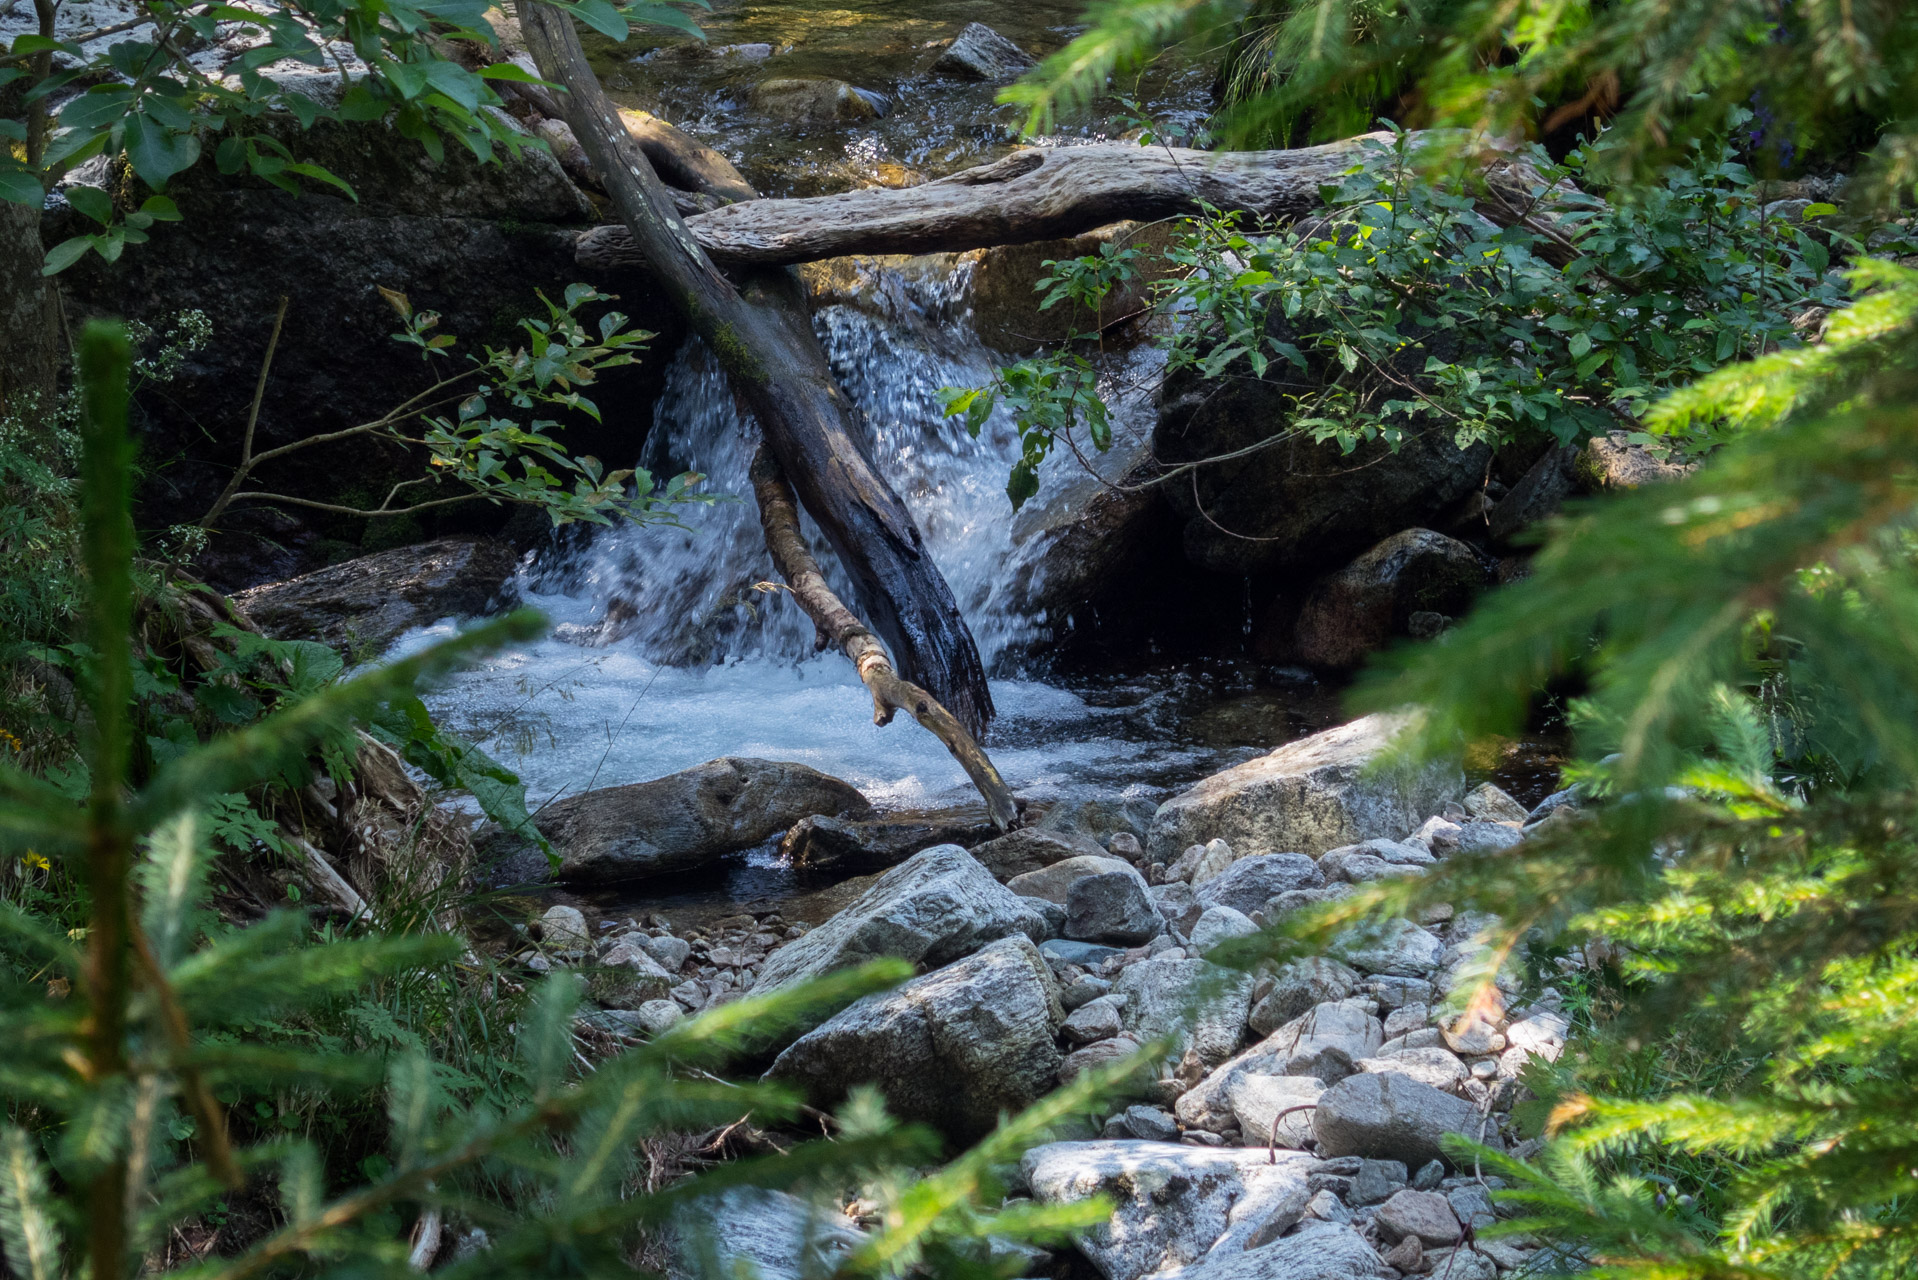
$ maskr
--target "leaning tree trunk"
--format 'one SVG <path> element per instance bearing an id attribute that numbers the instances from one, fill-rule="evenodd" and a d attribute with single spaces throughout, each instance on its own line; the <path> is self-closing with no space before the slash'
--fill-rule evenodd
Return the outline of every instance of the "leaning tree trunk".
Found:
<path id="1" fill-rule="evenodd" d="M 858 445 L 852 430 L 852 406 L 836 383 L 810 321 L 802 289 L 788 270 L 754 271 L 738 288 L 718 270 L 693 238 L 638 140 L 629 133 L 589 67 L 569 17 L 540 3 L 524 3 L 520 15 L 527 44 L 545 78 L 566 85 L 564 116 L 598 171 L 638 251 L 695 330 L 717 357 L 799 495 L 857 584 L 862 611 L 890 647 L 904 677 L 925 686 L 975 734 L 994 714 L 982 663 L 947 583 L 932 561 L 908 511 Z"/>

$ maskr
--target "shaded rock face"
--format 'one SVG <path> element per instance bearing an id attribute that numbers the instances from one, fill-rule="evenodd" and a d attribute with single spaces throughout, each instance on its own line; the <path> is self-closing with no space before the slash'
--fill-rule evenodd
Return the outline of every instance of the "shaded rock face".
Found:
<path id="1" fill-rule="evenodd" d="M 1242 857 L 1292 851 L 1316 856 L 1334 848 L 1374 838 L 1400 839 L 1449 798 L 1463 791 L 1463 777 L 1457 766 L 1433 765 L 1418 770 L 1373 774 L 1367 768 L 1386 749 L 1400 722 L 1391 716 L 1375 715 L 1296 741 L 1266 755 L 1208 778 L 1163 804 L 1155 816 L 1147 845 L 1153 859 L 1169 862 L 1193 842 L 1225 838 Z"/>
<path id="2" fill-rule="evenodd" d="M 213 341 L 187 360 L 178 378 L 135 404 L 141 454 L 166 480 L 143 487 L 141 520 L 160 525 L 199 519 L 225 484 L 235 459 L 285 280 L 297 280 L 262 401 L 256 446 L 260 451 L 373 420 L 464 364 L 462 353 L 519 342 L 518 319 L 547 315 L 535 291 L 557 299 L 568 283 L 585 280 L 621 297 L 616 307 L 657 336 L 639 365 L 610 371 L 593 388 L 605 422 L 568 414 L 560 437 L 572 450 L 616 460 L 634 457 L 667 362 L 685 330 L 668 300 L 639 275 L 586 272 L 574 262 L 573 240 L 596 215 L 547 151 L 530 148 L 489 167 L 456 145 L 438 162 L 384 125 L 317 123 L 310 132 L 272 114 L 251 125 L 285 143 L 298 159 L 323 165 L 352 185 L 359 201 L 316 182 L 296 197 L 249 177 L 218 176 L 211 155 L 167 184 L 185 220 L 152 228 L 150 241 L 110 265 L 93 254 L 57 277 L 70 325 L 106 314 L 157 325 L 184 309 L 200 309 L 212 320 Z M 223 516 L 212 545 L 196 566 L 217 587 L 229 591 L 305 571 L 352 553 L 342 543 L 372 549 L 443 533 L 498 529 L 503 509 L 477 502 L 452 505 L 399 521 L 363 521 L 307 511 L 278 512 L 242 503 Z M 316 447 L 260 469 L 256 488 L 345 505 L 378 506 L 394 483 L 424 474 L 424 455 L 376 436 Z M 459 336 L 450 359 L 424 364 L 417 349 L 392 341 L 396 317 L 375 286 L 406 292 L 416 309 L 441 313 L 440 332 Z M 67 209 L 47 213 L 42 229 L 49 245 L 93 225 Z M 111 171 L 95 181 L 144 196 L 138 181 Z"/>
<path id="3" fill-rule="evenodd" d="M 1463 543 L 1425 528 L 1399 531 L 1371 548 L 1312 590 L 1304 602 L 1293 637 L 1296 660 L 1316 666 L 1342 668 L 1354 666 L 1395 637 L 1413 634 L 1415 615 L 1424 613 L 1453 618 L 1463 613 L 1488 580 L 1474 552 Z"/>
<path id="4" fill-rule="evenodd" d="M 1441 517 L 1482 484 L 1492 452 L 1486 445 L 1459 450 L 1447 430 L 1425 429 L 1405 441 L 1395 453 L 1381 439 L 1364 443 L 1343 456 L 1335 443 L 1315 444 L 1308 438 L 1284 441 L 1239 458 L 1199 468 L 1196 484 L 1165 485 L 1166 495 L 1184 517 L 1183 545 L 1188 561 L 1204 568 L 1244 575 L 1266 570 L 1320 570 L 1407 526 L 1445 522 Z M 1183 373 L 1166 381 L 1154 441 L 1158 458 L 1172 465 L 1250 448 L 1287 431 L 1292 410 L 1288 398 L 1301 388 L 1243 377 L 1204 382 Z"/>
<path id="5" fill-rule="evenodd" d="M 995 876 L 1006 881 L 1042 870 L 1065 860 L 1086 856 L 1104 857 L 1105 852 L 1095 839 L 1074 833 L 1027 826 L 973 847 L 973 856 Z"/>
<path id="6" fill-rule="evenodd" d="M 1001 1112 L 1016 1112 L 1050 1091 L 1063 1059 L 1053 1039 L 1064 1016 L 1052 972 L 1031 941 L 1016 934 L 898 988 L 864 998 L 793 1043 L 776 1060 L 765 1078 L 793 1083 L 821 1104 L 840 1100 L 851 1085 L 870 1082 L 880 1088 L 895 1115 L 932 1124 L 958 1141 L 971 1142 L 993 1129 Z"/>
<path id="7" fill-rule="evenodd" d="M 1037 64 L 1037 60 L 1008 38 L 983 23 L 973 22 L 963 28 L 950 46 L 934 63 L 933 70 L 965 79 L 996 82 L 1013 80 Z"/>
<path id="8" fill-rule="evenodd" d="M 577 883 L 617 882 L 700 865 L 725 854 L 752 847 L 810 814 L 869 813 L 866 799 L 849 784 L 801 764 L 726 757 L 652 781 L 596 790 L 565 798 L 541 810 L 535 823 L 562 856 L 559 879 Z"/>
<path id="9" fill-rule="evenodd" d="M 898 864 L 911 855 L 934 845 L 953 843 L 968 847 L 993 839 L 998 833 L 982 804 L 943 809 L 894 812 L 860 818 L 817 815 L 805 818 L 793 826 L 781 843 L 781 853 L 796 867 L 809 871 L 848 874 L 872 873 Z"/>
<path id="10" fill-rule="evenodd" d="M 931 966 L 944 965 L 1001 938 L 1020 933 L 1037 942 L 1049 934 L 1045 916 L 1030 903 L 999 884 L 984 867 L 956 845 L 943 845 L 925 850 L 880 876 L 853 902 L 822 925 L 770 955 L 752 992 L 756 994 L 881 957 L 896 957 Z"/>
<path id="11" fill-rule="evenodd" d="M 1132 1280 L 1200 1261 L 1263 1253 L 1265 1248 L 1250 1248 L 1255 1240 L 1274 1238 L 1300 1221 L 1309 1194 L 1307 1178 L 1312 1159 L 1297 1152 L 1206 1148 L 1140 1141 L 1056 1142 L 1027 1151 L 1020 1170 L 1035 1199 L 1044 1204 L 1075 1203 L 1103 1193 L 1115 1204 L 1111 1219 L 1078 1238 L 1079 1248 L 1107 1280 Z"/>
<path id="12" fill-rule="evenodd" d="M 516 573 L 518 558 L 509 546 L 495 539 L 460 537 L 376 553 L 284 581 L 253 588 L 233 597 L 236 606 L 266 633 L 277 638 L 316 640 L 355 655 L 373 656 L 406 631 L 450 617 L 472 617 L 483 613 Z"/>

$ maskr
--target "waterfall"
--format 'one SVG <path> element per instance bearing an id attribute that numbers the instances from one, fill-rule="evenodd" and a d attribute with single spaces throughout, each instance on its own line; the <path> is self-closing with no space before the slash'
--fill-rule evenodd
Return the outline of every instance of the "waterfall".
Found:
<path id="1" fill-rule="evenodd" d="M 556 622 L 552 639 L 498 657 L 449 683 L 430 700 L 438 713 L 523 771 L 537 803 L 559 792 L 640 780 L 726 754 L 802 761 L 851 780 L 877 802 L 897 805 L 967 798 L 964 776 L 931 736 L 903 721 L 878 730 L 851 667 L 835 654 L 815 655 L 811 622 L 781 591 L 755 587 L 776 580 L 747 479 L 757 429 L 740 413 L 714 358 L 695 340 L 674 355 L 640 464 L 660 477 L 698 470 L 720 502 L 679 512 L 683 529 L 659 524 L 596 530 L 537 559 L 522 575 L 522 594 Z M 933 256 L 882 266 L 863 261 L 825 264 L 815 279 L 814 323 L 840 384 L 857 407 L 860 442 L 906 504 L 958 600 L 989 668 L 1001 716 L 987 741 L 1003 774 L 1030 795 L 1088 788 L 1117 793 L 1167 774 L 1190 774 L 1193 760 L 1159 741 L 1125 741 L 1127 719 L 1155 689 L 1107 691 L 1096 706 L 1058 685 L 1010 676 L 1050 630 L 1041 605 L 1049 547 L 1100 483 L 1116 480 L 1145 450 L 1153 420 L 1149 386 L 1162 355 L 1146 347 L 1110 359 L 1107 379 L 1117 444 L 1088 469 L 1068 452 L 1047 463 L 1039 496 L 1015 517 L 1003 487 L 1019 446 L 1014 425 L 1002 411 L 974 438 L 940 411 L 942 387 L 982 385 L 1004 359 L 981 344 L 970 323 L 970 266 L 963 257 Z M 856 600 L 822 537 L 808 520 L 803 526 L 837 590 Z"/>

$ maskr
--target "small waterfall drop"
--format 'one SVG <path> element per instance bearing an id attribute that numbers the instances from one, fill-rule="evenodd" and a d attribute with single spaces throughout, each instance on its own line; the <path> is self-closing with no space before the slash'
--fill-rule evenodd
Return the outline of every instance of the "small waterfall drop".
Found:
<path id="1" fill-rule="evenodd" d="M 813 627 L 794 602 L 757 585 L 775 580 L 746 473 L 758 440 L 709 351 L 690 341 L 673 358 L 640 463 L 659 477 L 695 469 L 723 501 L 679 513 L 684 526 L 604 528 L 543 558 L 523 576 L 522 593 L 556 622 L 553 637 L 458 677 L 432 698 L 437 711 L 523 772 L 535 802 L 563 792 L 641 780 L 726 754 L 802 761 L 852 781 L 878 803 L 898 805 L 967 798 L 964 776 L 931 736 L 903 721 L 878 730 L 851 668 L 837 654 L 815 655 Z M 1146 346 L 1109 360 L 1115 446 L 1086 465 L 1065 449 L 1047 464 L 1038 496 L 1015 517 L 1003 488 L 1019 442 L 1009 415 L 997 413 L 976 439 L 940 411 L 942 387 L 983 385 L 1003 358 L 984 347 L 969 324 L 970 264 L 937 255 L 883 267 L 864 260 L 827 264 L 813 320 L 837 379 L 858 408 L 861 443 L 907 505 L 966 617 L 994 680 L 1001 715 L 988 741 L 1003 774 L 1027 795 L 1126 790 L 1168 770 L 1189 774 L 1192 762 L 1162 743 L 1121 740 L 1136 698 L 1095 707 L 1065 688 L 1008 675 L 1047 632 L 1041 612 L 1047 549 L 1099 484 L 1115 482 L 1144 454 L 1153 420 L 1149 387 L 1162 355 Z M 805 530 L 843 598 L 856 600 L 817 529 Z"/>

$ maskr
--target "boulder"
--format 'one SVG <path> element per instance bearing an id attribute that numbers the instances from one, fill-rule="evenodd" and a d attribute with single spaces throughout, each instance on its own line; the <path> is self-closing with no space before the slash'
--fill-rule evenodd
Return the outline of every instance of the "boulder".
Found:
<path id="1" fill-rule="evenodd" d="M 1243 1144 L 1247 1146 L 1277 1145 L 1291 1149 L 1302 1149 L 1312 1141 L 1311 1111 L 1294 1109 L 1315 1102 L 1328 1086 L 1322 1080 L 1311 1076 L 1282 1076 L 1236 1073 L 1225 1083 L 1224 1100 L 1232 1118 L 1241 1131 Z"/>
<path id="2" fill-rule="evenodd" d="M 665 1000 L 679 979 L 662 967 L 645 951 L 636 946 L 620 945 L 609 949 L 599 960 L 599 968 L 590 976 L 588 993 L 604 1007 L 637 1011 L 649 1003 Z"/>
<path id="3" fill-rule="evenodd" d="M 1226 840 L 1214 839 L 1206 843 L 1184 878 L 1196 888 L 1224 873 L 1240 856 Z"/>
<path id="4" fill-rule="evenodd" d="M 1142 1104 L 1136 1104 L 1126 1108 L 1119 1119 L 1133 1137 L 1158 1142 L 1177 1142 L 1180 1136 L 1176 1121 L 1170 1114 L 1160 1108 Z"/>
<path id="5" fill-rule="evenodd" d="M 1400 1074 L 1358 1073 L 1335 1083 L 1322 1095 L 1312 1123 L 1321 1156 L 1357 1155 L 1399 1160 L 1412 1167 L 1446 1157 L 1439 1143 L 1446 1134 L 1462 1134 L 1471 1139 L 1496 1141 L 1496 1131 L 1471 1103 Z"/>
<path id="6" fill-rule="evenodd" d="M 974 22 L 964 27 L 933 65 L 933 70 L 966 79 L 996 83 L 1014 80 L 1037 64 L 1037 60 L 1008 38 L 982 23 Z"/>
<path id="7" fill-rule="evenodd" d="M 1242 1252 L 1208 1256 L 1193 1265 L 1165 1272 L 1154 1280 L 1383 1280 L 1396 1274 L 1357 1230 L 1348 1224 L 1312 1219 L 1293 1234 Z M 1440 1280 L 1453 1280 L 1442 1272 L 1433 1273 Z"/>
<path id="8" fill-rule="evenodd" d="M 541 941 L 550 949 L 556 951 L 585 951 L 592 946 L 591 932 L 583 914 L 578 908 L 562 904 L 558 904 L 547 909 L 540 919 Z"/>
<path id="9" fill-rule="evenodd" d="M 1431 765 L 1416 769 L 1372 770 L 1403 721 L 1395 716 L 1375 715 L 1284 745 L 1273 752 L 1206 779 L 1163 804 L 1155 815 L 1147 846 L 1154 860 L 1167 861 L 1194 841 L 1224 837 L 1244 856 L 1294 850 L 1315 856 L 1334 848 L 1374 838 L 1399 839 L 1464 786 L 1456 765 Z"/>
<path id="10" fill-rule="evenodd" d="M 1123 1029 L 1121 1012 L 1123 1003 L 1108 994 L 1093 999 L 1081 1005 L 1065 1017 L 1060 1032 L 1064 1039 L 1076 1048 L 1099 1041 L 1117 1037 Z"/>
<path id="11" fill-rule="evenodd" d="M 1462 801 L 1468 814 L 1484 821 L 1502 823 L 1523 823 L 1529 820 L 1529 811 L 1508 794 L 1491 782 L 1486 782 L 1471 790 Z"/>
<path id="12" fill-rule="evenodd" d="M 1104 1067 L 1130 1056 L 1140 1049 L 1140 1042 L 1122 1033 L 1116 1037 L 1091 1043 L 1065 1056 L 1060 1065 L 1057 1078 L 1060 1084 L 1067 1084 L 1083 1072 Z"/>
<path id="13" fill-rule="evenodd" d="M 1549 448 L 1509 488 L 1492 509 L 1487 518 L 1487 533 L 1495 543 L 1508 543 L 1518 533 L 1555 513 L 1579 485 L 1574 467 L 1580 450 L 1568 445 Z"/>
<path id="14" fill-rule="evenodd" d="M 1474 1245 L 1459 1248 L 1428 1250 L 1424 1253 L 1424 1262 L 1430 1269 L 1429 1274 L 1447 1280 L 1498 1280 L 1499 1269 L 1493 1257 Z"/>
<path id="15" fill-rule="evenodd" d="M 752 990 L 756 994 L 884 956 L 898 957 L 931 967 L 947 964 L 989 943 L 1018 933 L 1035 940 L 1046 937 L 1046 920 L 1033 906 L 1001 885 L 963 849 L 945 844 L 921 852 L 880 876 L 856 900 L 816 928 L 779 949 L 767 959 Z"/>
<path id="16" fill-rule="evenodd" d="M 1573 471 L 1579 483 L 1590 491 L 1601 492 L 1636 489 L 1644 485 L 1668 482 L 1683 478 L 1696 469 L 1696 464 L 1675 463 L 1655 455 L 1642 443 L 1632 441 L 1630 433 L 1621 430 L 1609 432 L 1605 437 L 1592 437 L 1573 462 Z"/>
<path id="17" fill-rule="evenodd" d="M 1381 541 L 1312 589 L 1302 606 L 1294 635 L 1294 659 L 1318 667 L 1351 668 L 1395 637 L 1411 634 L 1411 619 L 1416 613 L 1433 612 L 1451 618 L 1461 615 L 1487 583 L 1486 572 L 1469 546 L 1431 530 L 1414 528 L 1401 531 Z"/>
<path id="18" fill-rule="evenodd" d="M 1355 971 L 1329 957 L 1309 957 L 1288 963 L 1279 970 L 1273 987 L 1249 1015 L 1249 1024 L 1253 1032 L 1261 1037 L 1269 1035 L 1282 1025 L 1323 1003 L 1345 999 L 1358 989 L 1360 977 Z"/>
<path id="19" fill-rule="evenodd" d="M 781 844 L 781 855 L 795 867 L 811 872 L 829 872 L 839 875 L 870 874 L 898 864 L 915 853 L 938 844 L 958 844 L 966 848 L 992 840 L 998 833 L 982 804 L 942 809 L 893 812 L 860 818 L 814 815 L 803 818 L 788 831 Z"/>
<path id="20" fill-rule="evenodd" d="M 1377 924 L 1355 929 L 1342 936 L 1333 949 L 1339 958 L 1359 972 L 1413 978 L 1427 978 L 1438 969 L 1446 950 L 1444 944 L 1433 934 L 1408 920 L 1396 918 Z"/>
<path id="21" fill-rule="evenodd" d="M 751 1274 L 762 1280 L 803 1280 L 833 1274 L 842 1259 L 865 1240 L 865 1234 L 842 1212 L 813 1205 L 785 1192 L 739 1187 L 686 1203 L 673 1217 L 674 1274 L 689 1276 L 729 1276 Z"/>
<path id="22" fill-rule="evenodd" d="M 1019 896 L 1044 899 L 1062 906 L 1066 905 L 1071 887 L 1079 880 L 1100 874 L 1121 873 L 1137 874 L 1130 865 L 1122 860 L 1101 855 L 1078 855 L 1037 870 L 1018 875 L 1006 882 L 1006 887 Z"/>
<path id="23" fill-rule="evenodd" d="M 1041 943 L 1041 951 L 1052 962 L 1085 966 L 1101 965 L 1112 958 L 1123 954 L 1123 949 L 1098 944 L 1057 938 L 1052 938 Z"/>
<path id="24" fill-rule="evenodd" d="M 1203 1063 L 1222 1063 L 1239 1045 L 1248 1009 L 1251 983 L 1249 976 L 1193 959 L 1155 958 L 1126 967 L 1115 984 L 1113 993 L 1125 997 L 1124 1020 L 1127 1031 L 1140 1041 L 1168 1037 L 1174 1045 L 1172 1056 L 1178 1057 L 1189 1047 Z"/>
<path id="25" fill-rule="evenodd" d="M 1435 852 L 1443 856 L 1500 851 L 1517 845 L 1525 838 L 1520 828 L 1509 823 L 1480 820 L 1469 820 L 1455 825 L 1449 830 L 1436 830 L 1432 843 Z"/>
<path id="26" fill-rule="evenodd" d="M 360 657 L 374 657 L 406 631 L 448 618 L 479 616 L 505 591 L 518 569 L 518 557 L 509 545 L 491 538 L 459 537 L 375 553 L 284 581 L 251 588 L 232 597 L 237 607 L 263 631 L 277 639 L 318 641 Z"/>
<path id="27" fill-rule="evenodd" d="M 781 77 L 764 80 L 751 90 L 747 100 L 754 111 L 791 123 L 829 123 L 874 120 L 887 114 L 889 105 L 883 95 L 856 87 L 843 81 L 822 77 Z"/>
<path id="28" fill-rule="evenodd" d="M 1189 884 L 1178 880 L 1151 886 L 1148 891 L 1161 916 L 1172 926 L 1183 932 L 1190 932 L 1205 910 L 1198 902 Z"/>
<path id="29" fill-rule="evenodd" d="M 1306 1179 L 1311 1157 L 1282 1150 L 1269 1162 L 1265 1151 L 1235 1148 L 1206 1148 L 1145 1141 L 1055 1142 L 1029 1150 L 1021 1159 L 1021 1173 L 1034 1199 L 1043 1204 L 1070 1204 L 1103 1194 L 1114 1204 L 1111 1218 L 1078 1238 L 1079 1249 L 1107 1280 L 1132 1280 L 1199 1261 L 1243 1253 L 1255 1238 L 1275 1239 L 1300 1220 L 1309 1197 Z"/>
<path id="30" fill-rule="evenodd" d="M 994 1128 L 1002 1112 L 1018 1112 L 1051 1090 L 1063 1060 L 1053 1038 L 1064 1017 L 1051 971 L 1030 940 L 1016 934 L 898 988 L 863 998 L 799 1039 L 780 1053 L 765 1078 L 794 1084 L 823 1105 L 838 1101 L 853 1084 L 872 1083 L 882 1091 L 892 1112 L 901 1118 L 929 1123 L 961 1142 L 972 1142 Z"/>
<path id="31" fill-rule="evenodd" d="M 1182 547 L 1189 563 L 1218 572 L 1243 576 L 1269 570 L 1312 572 L 1340 562 L 1407 526 L 1436 523 L 1482 485 L 1492 450 L 1484 443 L 1458 449 L 1450 428 L 1413 430 L 1399 446 L 1374 438 L 1345 454 L 1336 441 L 1317 442 L 1290 427 L 1299 387 L 1285 375 L 1271 380 L 1205 378 L 1183 370 L 1165 380 L 1153 442 L 1158 459 L 1169 466 L 1244 450 L 1243 455 L 1198 468 L 1192 482 L 1166 486 L 1163 493 L 1184 520 Z M 1273 324 L 1285 323 L 1274 309 Z"/>
<path id="32" fill-rule="evenodd" d="M 974 846 L 972 855 L 997 878 L 1004 881 L 1040 870 L 1065 860 L 1085 856 L 1105 857 L 1107 852 L 1095 840 L 1080 834 L 1026 827 Z"/>
<path id="33" fill-rule="evenodd" d="M 1374 1219 L 1382 1235 L 1394 1243 L 1409 1236 L 1417 1237 L 1425 1246 L 1456 1245 L 1460 1235 L 1460 1223 L 1445 1196 L 1435 1192 L 1406 1189 L 1393 1195 L 1380 1206 Z"/>
<path id="34" fill-rule="evenodd" d="M 1322 876 L 1312 859 L 1296 853 L 1276 853 L 1239 858 L 1211 879 L 1195 886 L 1195 899 L 1204 907 L 1229 907 L 1249 917 L 1253 911 L 1262 910 L 1270 899 L 1288 891 L 1317 888 L 1323 884 Z"/>
<path id="35" fill-rule="evenodd" d="M 1310 1077 L 1329 1084 L 1354 1072 L 1356 1062 L 1377 1052 L 1384 1038 L 1379 1022 L 1358 1000 L 1323 1003 L 1222 1064 L 1180 1097 L 1175 1107 L 1181 1120 L 1190 1126 L 1218 1132 L 1233 1116 L 1232 1090 L 1245 1077 Z"/>
<path id="36" fill-rule="evenodd" d="M 1143 840 L 1157 806 L 1155 802 L 1142 798 L 1099 797 L 1063 800 L 1051 805 L 1034 825 L 1035 829 L 1070 836 L 1080 836 L 1109 844 L 1113 836 L 1126 832 Z"/>
<path id="37" fill-rule="evenodd" d="M 810 814 L 866 813 L 870 808 L 857 788 L 802 764 L 726 757 L 651 781 L 595 790 L 565 798 L 542 809 L 534 822 L 563 858 L 558 874 L 563 881 L 601 883 L 640 878 L 701 865 L 729 853 L 755 846 Z M 491 854 L 513 838 L 497 837 L 487 850 Z"/>
<path id="38" fill-rule="evenodd" d="M 1250 936 L 1258 932 L 1258 926 L 1246 915 L 1229 906 L 1213 906 L 1205 910 L 1190 930 L 1191 947 L 1201 955 L 1213 947 L 1235 938 Z"/>
<path id="39" fill-rule="evenodd" d="M 1148 894 L 1144 879 L 1137 871 L 1122 863 L 1117 868 L 1074 879 L 1066 892 L 1066 919 L 1061 931 L 1068 939 L 1136 945 L 1148 942 L 1164 932 L 1166 923 Z"/>
<path id="40" fill-rule="evenodd" d="M 1452 1091 L 1471 1074 L 1464 1062 L 1450 1050 L 1439 1046 L 1427 1046 L 1418 1048 L 1402 1048 L 1381 1056 L 1364 1058 L 1356 1064 L 1362 1072 L 1402 1075 L 1419 1083 L 1448 1092 Z"/>
<path id="41" fill-rule="evenodd" d="M 1422 864 L 1390 862 L 1370 851 L 1365 845 L 1352 845 L 1329 851 L 1316 861 L 1325 882 L 1357 884 L 1379 879 L 1418 875 L 1422 873 Z M 1386 844 L 1394 842 L 1377 841 L 1367 843 Z"/>

